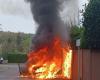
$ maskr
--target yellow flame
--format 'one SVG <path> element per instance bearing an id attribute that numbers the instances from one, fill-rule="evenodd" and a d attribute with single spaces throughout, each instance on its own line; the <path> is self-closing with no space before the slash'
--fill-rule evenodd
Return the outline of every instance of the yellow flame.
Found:
<path id="1" fill-rule="evenodd" d="M 56 69 L 56 65 L 57 64 L 53 63 L 49 65 L 44 64 L 46 65 L 36 70 L 35 72 L 39 74 L 35 75 L 38 77 L 36 78 L 54 78 L 56 75 L 55 76 L 56 72 L 54 72 L 55 67 Z"/>
<path id="2" fill-rule="evenodd" d="M 71 69 L 72 65 L 71 67 L 72 63 L 71 65 L 72 61 L 72 50 L 69 50 L 69 52 L 66 52 L 66 50 L 62 50 L 65 51 L 63 52 L 67 54 L 64 54 L 65 59 L 64 57 L 65 60 L 64 61 L 63 67 L 64 65 L 64 71 L 63 71 L 65 78 L 66 76 L 69 80 L 71 77 Z"/>

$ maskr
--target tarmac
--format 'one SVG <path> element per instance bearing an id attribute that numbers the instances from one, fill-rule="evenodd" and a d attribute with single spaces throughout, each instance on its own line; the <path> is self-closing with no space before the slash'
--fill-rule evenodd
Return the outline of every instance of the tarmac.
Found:
<path id="1" fill-rule="evenodd" d="M 19 77 L 20 73 L 19 73 L 19 67 L 18 67 L 18 64 L 0 64 L 0 80 L 26 80 L 26 79 L 23 79 Z M 28 80 L 28 79 L 27 79 Z"/>

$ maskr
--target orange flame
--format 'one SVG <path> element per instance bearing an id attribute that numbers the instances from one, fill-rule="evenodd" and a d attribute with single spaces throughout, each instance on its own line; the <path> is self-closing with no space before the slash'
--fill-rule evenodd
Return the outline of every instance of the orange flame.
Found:
<path id="1" fill-rule="evenodd" d="M 33 78 L 45 79 L 52 78 L 57 78 L 61 77 L 64 78 L 66 77 L 67 79 L 71 79 L 71 75 L 72 71 L 71 72 L 72 62 L 72 50 L 68 47 L 63 47 L 61 44 L 61 42 L 59 38 L 57 38 L 51 43 L 53 43 L 52 47 L 47 47 L 50 45 L 46 45 L 46 46 L 42 48 L 37 51 L 34 51 L 29 54 L 28 55 L 28 70 L 32 77 Z"/>

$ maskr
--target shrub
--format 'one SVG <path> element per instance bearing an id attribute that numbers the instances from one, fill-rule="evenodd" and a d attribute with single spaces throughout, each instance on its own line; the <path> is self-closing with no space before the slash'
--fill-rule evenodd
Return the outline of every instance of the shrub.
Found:
<path id="1" fill-rule="evenodd" d="M 76 41 L 77 39 L 81 39 L 84 29 L 83 27 L 73 26 L 71 29 L 71 34 L 70 32 L 71 40 L 71 45 L 73 49 L 74 49 L 78 48 L 76 46 Z"/>
<path id="2" fill-rule="evenodd" d="M 9 53 L 7 57 L 8 57 L 8 63 L 23 63 L 27 61 L 27 54 L 15 54 Z"/>

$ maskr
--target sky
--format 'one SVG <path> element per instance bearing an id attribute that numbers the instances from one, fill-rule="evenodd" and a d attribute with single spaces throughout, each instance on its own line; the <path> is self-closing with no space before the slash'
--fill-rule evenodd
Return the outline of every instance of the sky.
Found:
<path id="1" fill-rule="evenodd" d="M 33 33 L 33 35 L 36 31 L 36 28 L 37 26 L 34 20 L 33 19 L 30 8 L 30 4 L 25 2 L 23 1 L 25 0 L 0 0 L 0 29 L 2 28 L 3 31 L 19 32 L 29 33 Z M 86 0 L 79 0 L 79 8 L 82 9 L 83 7 L 82 5 L 86 2 L 88 1 Z"/>

